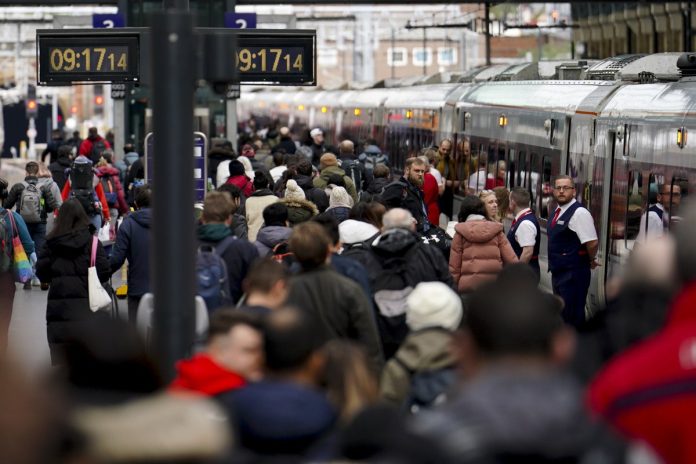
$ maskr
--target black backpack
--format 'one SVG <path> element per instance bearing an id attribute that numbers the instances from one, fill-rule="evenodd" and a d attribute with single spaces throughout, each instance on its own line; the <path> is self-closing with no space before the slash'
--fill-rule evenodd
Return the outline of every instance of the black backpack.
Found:
<path id="1" fill-rule="evenodd" d="M 91 160 L 96 164 L 100 159 L 102 154 L 106 149 L 106 145 L 103 139 L 99 139 L 101 140 L 94 141 L 92 145 L 92 149 L 90 155 Z"/>
<path id="2" fill-rule="evenodd" d="M 362 189 L 362 174 L 361 165 L 358 160 L 348 160 L 342 162 L 341 167 L 345 172 L 345 175 L 349 177 L 352 180 L 357 192 L 360 192 Z"/>
<path id="3" fill-rule="evenodd" d="M 71 185 L 71 189 L 70 196 L 77 199 L 83 207 L 87 215 L 91 217 L 101 213 L 100 208 L 100 204 L 93 187 L 93 179 L 94 175 L 92 162 L 85 158 L 80 160 L 82 162 L 77 162 L 80 156 L 73 163 L 71 167 L 69 176 Z"/>
<path id="4" fill-rule="evenodd" d="M 407 299 L 418 282 L 412 282 L 408 267 L 410 255 L 419 247 L 416 243 L 402 255 L 404 256 L 376 257 L 380 265 L 381 272 L 377 273 L 372 285 L 374 303 L 377 311 L 377 323 L 383 346 L 385 358 L 389 358 L 394 355 L 406 337 L 409 331 L 406 321 Z"/>

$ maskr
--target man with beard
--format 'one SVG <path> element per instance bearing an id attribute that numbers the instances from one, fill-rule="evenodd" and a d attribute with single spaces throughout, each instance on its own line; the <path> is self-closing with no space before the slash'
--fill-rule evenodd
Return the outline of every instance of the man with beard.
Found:
<path id="1" fill-rule="evenodd" d="M 598 248 L 598 239 L 592 214 L 575 200 L 575 186 L 572 177 L 563 175 L 556 178 L 554 184 L 554 196 L 558 205 L 551 220 L 547 225 L 548 235 L 548 252 L 549 268 L 552 274 L 552 285 L 554 293 L 562 297 L 564 304 L 562 315 L 565 322 L 579 329 L 585 324 L 585 305 L 591 277 L 591 270 L 598 266 L 596 259 Z"/>
<path id="2" fill-rule="evenodd" d="M 430 230 L 431 226 L 428 220 L 427 211 L 422 191 L 421 191 L 424 181 L 424 177 L 426 170 L 426 164 L 423 160 L 413 157 L 406 160 L 403 177 L 385 187 L 381 197 L 381 201 L 388 209 L 397 208 L 402 208 L 408 210 L 412 214 L 416 221 L 417 232 L 422 234 Z"/>

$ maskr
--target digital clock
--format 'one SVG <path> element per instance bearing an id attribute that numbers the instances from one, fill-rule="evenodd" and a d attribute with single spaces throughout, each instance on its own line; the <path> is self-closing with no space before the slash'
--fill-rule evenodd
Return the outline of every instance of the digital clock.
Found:
<path id="1" fill-rule="evenodd" d="M 53 30 L 49 31 L 37 31 L 38 73 L 38 84 L 57 84 L 83 82 L 138 82 L 140 78 L 139 68 L 140 52 L 140 36 L 138 32 L 104 31 L 97 33 L 89 31 L 69 31 Z"/>
<path id="2" fill-rule="evenodd" d="M 254 30 L 250 29 L 234 31 L 237 35 L 236 52 L 234 57 L 239 77 L 240 83 L 256 83 L 290 85 L 311 85 L 316 83 L 315 44 L 315 31 L 267 30 Z"/>

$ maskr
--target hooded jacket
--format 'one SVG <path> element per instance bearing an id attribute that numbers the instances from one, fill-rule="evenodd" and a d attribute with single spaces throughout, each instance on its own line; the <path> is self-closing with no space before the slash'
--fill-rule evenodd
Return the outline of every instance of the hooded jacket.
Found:
<path id="1" fill-rule="evenodd" d="M 383 189 L 390 183 L 390 179 L 385 177 L 374 177 L 369 183 L 366 188 L 365 191 L 373 195 L 380 195 Z"/>
<path id="2" fill-rule="evenodd" d="M 90 310 L 88 292 L 88 272 L 93 236 L 90 228 L 86 228 L 48 239 L 44 248 L 40 250 L 36 267 L 37 277 L 43 282 L 50 284 L 46 311 L 48 342 L 54 364 L 60 357 L 60 352 L 66 343 L 95 313 Z M 100 282 L 106 282 L 111 274 L 108 258 L 100 242 L 98 246 L 95 264 Z"/>
<path id="3" fill-rule="evenodd" d="M 227 180 L 226 183 L 234 185 L 240 188 L 244 196 L 248 198 L 252 194 L 254 190 L 253 183 L 246 175 L 238 175 L 234 176 L 230 176 Z"/>
<path id="4" fill-rule="evenodd" d="M 305 193 L 306 199 L 315 204 L 319 212 L 323 212 L 329 207 L 329 198 L 323 189 L 314 186 L 312 177 L 298 174 L 294 178 L 300 188 L 302 188 Z"/>
<path id="5" fill-rule="evenodd" d="M 54 181 L 52 177 L 38 177 L 38 185 L 42 188 L 50 190 L 54 203 L 53 205 L 48 205 L 48 209 L 52 207 L 56 210 L 60 208 L 63 202 L 61 196 L 61 191 L 59 185 Z"/>
<path id="6" fill-rule="evenodd" d="M 274 195 L 269 189 L 262 189 L 255 192 L 246 200 L 245 205 L 246 216 L 248 228 L 248 239 L 253 242 L 257 239 L 257 235 L 264 222 L 263 217 L 263 210 L 268 206 L 279 201 L 279 198 Z"/>
<path id="7" fill-rule="evenodd" d="M 66 172 L 71 166 L 71 159 L 63 157 L 65 158 L 59 158 L 48 166 L 48 168 L 52 175 L 53 180 L 57 183 L 58 187 L 62 190 L 68 178 Z"/>
<path id="8" fill-rule="evenodd" d="M 150 250 L 149 233 L 151 225 L 152 213 L 150 207 L 137 211 L 126 217 L 118 231 L 115 244 L 110 257 L 111 272 L 115 273 L 120 269 L 126 260 L 128 260 L 128 296 L 139 297 L 150 291 L 149 276 L 150 276 L 149 255 Z"/>
<path id="9" fill-rule="evenodd" d="M 406 257 L 407 265 L 405 278 L 413 287 L 421 282 L 440 281 L 453 288 L 453 281 L 442 253 L 436 247 L 422 243 L 416 234 L 404 229 L 392 229 L 385 232 L 373 242 L 371 247 L 372 255 L 376 258 L 368 269 L 372 288 L 379 274 L 384 271 L 384 263 L 392 257 Z"/>
<path id="10" fill-rule="evenodd" d="M 258 252 L 255 246 L 245 239 L 236 239 L 224 252 L 221 256 L 227 267 L 230 290 L 232 301 L 236 303 L 243 294 L 242 283 L 248 272 L 251 265 L 258 257 Z M 231 234 L 231 230 L 226 224 L 222 223 L 216 224 L 203 224 L 198 227 L 197 232 L 197 236 L 201 245 L 209 245 L 214 247 L 219 242 Z"/>
<path id="11" fill-rule="evenodd" d="M 482 216 L 472 215 L 466 221 L 455 226 L 455 235 L 450 252 L 449 269 L 460 293 L 470 293 L 483 283 L 494 279 L 504 266 L 519 261 L 504 233 L 502 224 L 485 220 Z"/>
<path id="12" fill-rule="evenodd" d="M 177 376 L 170 386 L 171 391 L 184 390 L 192 391 L 206 395 L 212 396 L 243 387 L 246 383 L 245 379 L 236 373 L 228 370 L 218 364 L 207 353 L 199 353 L 191 358 L 177 362 L 176 366 L 177 372 Z"/>
<path id="13" fill-rule="evenodd" d="M 408 397 L 411 386 L 411 379 L 415 373 L 445 369 L 455 366 L 456 361 L 450 346 L 453 339 L 453 333 L 443 328 L 428 328 L 422 330 L 411 332 L 404 341 L 394 357 L 386 365 L 382 374 L 380 386 L 382 398 L 400 407 Z"/>
<path id="14" fill-rule="evenodd" d="M 258 233 L 256 241 L 254 243 L 259 253 L 259 257 L 264 257 L 271 253 L 274 247 L 278 244 L 289 239 L 293 228 L 281 226 L 267 226 L 261 228 Z"/>
<path id="15" fill-rule="evenodd" d="M 100 161 L 97 159 L 92 159 L 92 149 L 94 143 L 100 141 L 104 143 L 106 149 L 110 149 L 112 148 L 109 142 L 104 138 L 100 135 L 95 136 L 97 137 L 91 138 L 89 137 L 83 140 L 79 146 L 78 155 L 83 155 L 92 160 L 94 164 L 98 163 Z"/>
<path id="16" fill-rule="evenodd" d="M 322 170 L 320 176 L 313 178 L 313 184 L 316 188 L 325 189 L 329 184 L 330 175 L 335 175 L 343 177 L 346 190 L 353 199 L 355 205 L 359 200 L 356 188 L 351 178 L 346 175 L 344 170 L 337 166 L 328 166 Z"/>
<path id="17" fill-rule="evenodd" d="M 96 167 L 96 174 L 100 181 L 106 176 L 110 176 L 111 182 L 117 196 L 117 203 L 116 207 L 121 215 L 126 215 L 129 211 L 128 205 L 125 198 L 125 193 L 122 185 L 120 181 L 120 173 L 117 168 L 107 165 L 107 166 Z M 106 189 L 102 184 L 102 187 L 105 191 L 106 195 Z"/>
<path id="18" fill-rule="evenodd" d="M 288 207 L 288 220 L 292 226 L 309 220 L 313 217 L 319 214 L 319 210 L 317 208 L 311 201 L 299 199 L 287 199 L 285 198 L 280 201 Z"/>

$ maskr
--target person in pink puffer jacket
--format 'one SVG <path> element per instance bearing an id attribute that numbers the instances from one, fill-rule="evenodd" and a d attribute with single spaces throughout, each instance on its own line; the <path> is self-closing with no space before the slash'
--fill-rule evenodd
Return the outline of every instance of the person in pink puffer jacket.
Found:
<path id="1" fill-rule="evenodd" d="M 519 262 L 504 233 L 502 224 L 485 220 L 485 207 L 481 200 L 475 196 L 467 196 L 462 202 L 459 217 L 460 223 L 455 226 L 455 234 L 450 253 L 449 268 L 457 287 L 458 292 L 465 294 L 470 293 L 483 283 L 495 279 L 497 275 L 505 265 Z"/>

